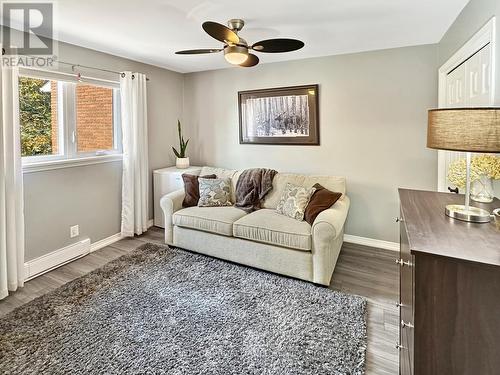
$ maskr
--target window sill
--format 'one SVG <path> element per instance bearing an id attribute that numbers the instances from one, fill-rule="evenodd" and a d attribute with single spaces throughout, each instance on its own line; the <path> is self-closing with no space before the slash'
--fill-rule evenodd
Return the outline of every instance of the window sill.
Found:
<path id="1" fill-rule="evenodd" d="M 23 163 L 22 168 L 23 173 L 31 173 L 50 170 L 83 166 L 97 164 L 120 161 L 124 158 L 122 154 L 112 154 L 110 155 L 104 155 L 70 159 L 63 159 L 47 161 L 35 162 Z"/>

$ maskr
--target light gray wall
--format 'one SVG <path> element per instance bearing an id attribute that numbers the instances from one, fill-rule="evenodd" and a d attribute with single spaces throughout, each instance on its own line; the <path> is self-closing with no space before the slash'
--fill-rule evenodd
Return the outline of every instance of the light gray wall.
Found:
<path id="1" fill-rule="evenodd" d="M 295 172 L 346 175 L 352 203 L 346 233 L 397 242 L 397 229 L 392 220 L 398 213 L 397 186 L 436 189 L 436 152 L 425 148 L 426 109 L 437 106 L 437 67 L 443 63 L 494 15 L 500 16 L 500 0 L 471 0 L 437 46 L 422 46 L 262 65 L 252 69 L 228 69 L 184 75 L 107 54 L 60 42 L 58 54 L 61 60 L 116 70 L 132 70 L 146 73 L 151 79 L 148 84 L 149 156 L 151 170 L 173 164 L 170 146 L 176 144 L 175 122 L 183 115 L 187 135 L 191 138 L 189 152 L 193 164 L 210 164 L 234 168 L 261 166 Z M 69 236 L 69 225 L 80 224 L 80 238 L 90 237 L 94 242 L 120 232 L 121 162 L 25 174 L 26 261 L 75 242 Z M 238 132 L 237 92 L 241 90 L 304 84 L 320 83 L 320 109 L 321 147 L 238 145 Z M 115 80 L 117 76 L 91 71 L 82 71 L 93 76 Z M 500 88 L 500 69 L 497 69 L 496 86 Z M 497 27 L 497 41 L 500 40 L 500 27 Z M 500 61 L 500 48 L 497 48 L 497 61 Z M 69 71 L 68 67 L 61 66 L 58 70 Z M 150 202 L 150 217 L 152 217 L 152 196 Z M 496 101 L 500 106 L 500 89 Z"/>
<path id="2" fill-rule="evenodd" d="M 500 0 L 471 0 L 464 8 L 438 44 L 438 55 L 439 67 L 443 64 L 495 15 L 496 19 L 496 54 L 495 58 L 497 63 L 495 82 L 495 105 L 500 107 L 500 71 L 499 67 L 500 61 Z M 495 196 L 500 198 L 500 179 L 493 182 Z"/>
<path id="3" fill-rule="evenodd" d="M 496 16 L 496 44 L 496 56 L 497 66 L 500 61 L 500 48 L 498 44 L 500 41 L 500 0 L 471 0 L 464 8 L 457 18 L 447 31 L 441 40 L 438 45 L 438 61 L 440 66 L 444 63 L 458 50 L 483 26 L 494 16 Z M 495 104 L 500 106 L 500 69 L 496 69 L 496 93 Z"/>
<path id="4" fill-rule="evenodd" d="M 121 175 L 122 171 L 121 162 L 116 162 L 47 171 L 38 173 L 30 173 L 24 174 L 26 253 L 25 259 L 29 260 L 76 242 L 69 237 L 69 227 L 78 223 L 80 231 L 80 239 L 90 237 L 93 242 L 110 236 L 120 231 L 121 191 Z"/>
<path id="5" fill-rule="evenodd" d="M 189 155 L 194 163 L 233 168 L 267 167 L 279 170 L 309 174 L 342 175 L 347 176 L 347 190 L 352 202 L 346 229 L 347 234 L 398 242 L 398 228 L 394 221 L 399 212 L 397 187 L 405 187 L 435 190 L 436 186 L 437 152 L 426 148 L 427 109 L 437 106 L 437 45 L 428 45 L 363 53 L 261 65 L 251 69 L 233 68 L 189 74 L 185 78 L 184 118 L 191 141 Z M 319 83 L 319 103 L 321 146 L 284 146 L 240 145 L 238 134 L 238 113 L 237 92 L 242 90 Z"/>
<path id="6" fill-rule="evenodd" d="M 120 229 L 121 201 L 121 161 L 103 164 L 24 174 L 25 204 L 26 260 L 30 260 L 73 243 L 77 240 L 89 237 L 94 242 L 118 233 Z M 174 164 L 170 148 L 176 141 L 176 120 L 182 116 L 183 75 L 163 69 L 65 43 L 59 43 L 58 53 L 60 60 L 117 71 L 129 70 L 146 73 L 150 80 L 148 84 L 148 112 L 149 166 L 151 170 Z M 102 78 L 118 80 L 118 76 L 83 69 L 81 74 Z M 80 224 L 80 236 L 74 240 L 69 237 L 69 226 Z M 149 210 L 149 217 L 153 218 L 152 187 L 152 174 L 150 174 L 151 182 Z M 70 68 L 60 65 L 59 71 L 70 71 Z"/>

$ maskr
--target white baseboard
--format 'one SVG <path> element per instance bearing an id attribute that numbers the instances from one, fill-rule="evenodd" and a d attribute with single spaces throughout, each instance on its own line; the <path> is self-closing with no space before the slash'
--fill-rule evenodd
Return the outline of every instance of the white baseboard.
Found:
<path id="1" fill-rule="evenodd" d="M 83 256 L 89 254 L 91 246 L 90 245 L 90 239 L 85 239 L 78 242 L 29 261 L 25 263 L 25 279 L 26 281 L 38 276 L 49 271 Z"/>
<path id="2" fill-rule="evenodd" d="M 345 234 L 344 237 L 344 242 L 379 248 L 399 252 L 400 248 L 400 244 L 399 243 L 380 240 L 369 238 L 351 235 Z"/>
<path id="3" fill-rule="evenodd" d="M 91 243 L 90 239 L 86 239 L 47 254 L 24 263 L 25 277 L 25 281 L 32 279 L 65 264 L 110 245 L 122 239 L 121 233 L 117 233 L 113 235 L 95 242 Z M 151 228 L 154 224 L 154 220 L 148 220 L 148 228 Z"/>
<path id="4" fill-rule="evenodd" d="M 120 233 L 118 233 L 113 235 L 95 242 L 91 244 L 90 251 L 91 252 L 93 252 L 110 245 L 118 241 L 122 238 Z"/>
<path id="5" fill-rule="evenodd" d="M 121 233 L 116 233 L 116 234 L 95 242 L 91 244 L 91 247 L 90 252 L 93 252 L 110 245 L 122 239 Z M 149 230 L 154 224 L 154 220 L 150 219 L 147 224 Z"/>

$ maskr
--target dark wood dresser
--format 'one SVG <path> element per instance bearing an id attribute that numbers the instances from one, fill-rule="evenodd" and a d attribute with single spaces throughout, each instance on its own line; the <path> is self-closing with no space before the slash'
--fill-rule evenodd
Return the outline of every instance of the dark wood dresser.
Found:
<path id="1" fill-rule="evenodd" d="M 463 204 L 464 196 L 455 194 L 399 189 L 401 207 L 400 226 L 400 259 L 396 259 L 400 267 L 400 341 L 398 345 L 400 353 L 400 374 L 423 375 L 500 375 L 500 233 L 493 222 L 486 224 L 472 224 L 445 217 L 444 211 L 447 204 Z M 471 201 L 474 205 L 491 211 L 500 207 L 500 200 L 496 199 L 490 204 L 478 204 Z"/>

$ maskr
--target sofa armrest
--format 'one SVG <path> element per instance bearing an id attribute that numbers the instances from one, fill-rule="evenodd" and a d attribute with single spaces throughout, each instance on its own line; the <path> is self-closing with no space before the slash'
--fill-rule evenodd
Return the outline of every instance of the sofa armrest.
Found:
<path id="1" fill-rule="evenodd" d="M 329 285 L 332 274 L 342 246 L 343 240 L 344 227 L 350 204 L 349 197 L 345 196 L 339 200 L 330 208 L 320 213 L 315 220 L 311 229 L 313 245 L 312 247 L 313 265 L 313 281 L 318 284 Z"/>
<path id="2" fill-rule="evenodd" d="M 330 208 L 321 212 L 316 218 L 313 223 L 312 230 L 313 237 L 318 228 L 328 227 L 329 234 L 333 240 L 340 234 L 344 226 L 347 216 L 350 204 L 350 200 L 346 195 L 343 198 L 339 200 Z"/>
<path id="3" fill-rule="evenodd" d="M 185 193 L 184 189 L 181 189 L 170 193 L 163 196 L 160 201 L 160 205 L 163 211 L 165 220 L 165 243 L 173 246 L 173 226 L 172 215 L 178 210 L 182 209 L 182 203 L 184 199 Z"/>

